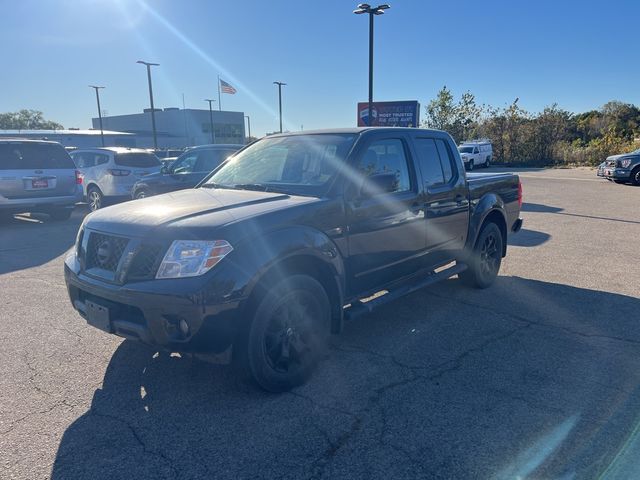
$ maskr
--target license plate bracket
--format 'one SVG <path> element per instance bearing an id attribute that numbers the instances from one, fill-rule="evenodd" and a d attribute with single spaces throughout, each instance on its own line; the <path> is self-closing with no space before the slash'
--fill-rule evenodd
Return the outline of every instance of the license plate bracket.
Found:
<path id="1" fill-rule="evenodd" d="M 108 307 L 86 300 L 85 305 L 86 319 L 88 324 L 107 332 L 111 333 L 111 322 Z"/>
<path id="2" fill-rule="evenodd" d="M 36 189 L 37 188 L 48 188 L 49 184 L 47 179 L 33 179 L 32 182 L 32 188 Z"/>

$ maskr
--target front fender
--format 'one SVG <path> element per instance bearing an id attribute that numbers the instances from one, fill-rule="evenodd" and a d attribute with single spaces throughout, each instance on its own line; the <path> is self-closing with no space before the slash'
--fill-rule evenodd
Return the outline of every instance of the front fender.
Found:
<path id="1" fill-rule="evenodd" d="M 289 260 L 298 257 L 306 257 L 322 263 L 332 275 L 342 300 L 344 289 L 344 281 L 345 275 L 343 258 L 336 244 L 323 232 L 307 226 L 293 226 L 259 234 L 259 237 L 247 238 L 234 246 L 234 251 L 220 265 L 220 270 L 215 274 L 219 278 L 226 278 L 233 279 L 238 297 L 249 298 L 256 286 L 268 272 L 277 272 L 278 265 L 282 265 Z M 281 273 L 286 276 L 286 271 Z"/>
<path id="2" fill-rule="evenodd" d="M 493 193 L 488 193 L 481 197 L 481 198 L 474 206 L 473 204 L 469 222 L 469 230 L 467 239 L 466 248 L 471 249 L 475 244 L 480 232 L 481 227 L 488 216 L 494 212 L 498 212 L 504 222 L 505 227 L 506 225 L 505 204 L 499 196 Z"/>

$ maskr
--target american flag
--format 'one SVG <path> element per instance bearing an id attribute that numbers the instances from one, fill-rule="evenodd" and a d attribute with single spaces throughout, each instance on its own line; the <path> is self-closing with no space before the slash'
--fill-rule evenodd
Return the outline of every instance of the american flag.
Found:
<path id="1" fill-rule="evenodd" d="M 228 83 L 223 80 L 220 80 L 220 87 L 222 92 L 225 93 L 230 94 L 234 94 L 237 92 L 235 88 Z"/>

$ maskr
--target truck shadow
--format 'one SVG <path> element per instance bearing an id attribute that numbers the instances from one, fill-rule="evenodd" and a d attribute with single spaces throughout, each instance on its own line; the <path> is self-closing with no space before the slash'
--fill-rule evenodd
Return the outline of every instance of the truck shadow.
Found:
<path id="1" fill-rule="evenodd" d="M 545 459 L 541 465 L 551 469 L 546 477 L 556 478 L 570 470 L 582 478 L 595 475 L 580 471 L 581 459 L 614 457 L 633 428 L 638 407 L 628 406 L 640 383 L 640 328 L 638 324 L 639 298 L 514 277 L 500 277 L 492 289 L 480 291 L 463 288 L 453 279 L 395 302 L 370 315 L 348 324 L 343 335 L 336 337 L 331 354 L 309 383 L 291 394 L 270 395 L 238 379 L 232 368 L 212 365 L 185 356 L 169 355 L 130 341 L 123 341 L 110 359 L 101 388 L 95 391 L 90 408 L 67 428 L 61 440 L 51 475 L 53 479 L 268 477 L 308 478 L 315 475 L 316 458 L 330 459 L 359 432 L 368 433 L 354 442 L 362 452 L 381 448 L 372 425 L 381 420 L 400 445 L 416 445 L 416 468 L 429 472 L 428 455 L 419 455 L 421 449 L 439 445 L 438 469 L 454 478 L 495 475 L 487 466 L 504 464 L 518 457 L 521 448 L 540 436 L 544 425 L 559 424 L 568 416 L 580 413 L 568 439 L 557 448 L 563 454 Z M 401 397 L 386 398 L 395 388 L 403 388 Z M 412 371 L 422 374 L 412 380 L 400 380 Z M 386 450 L 385 455 L 398 455 L 397 450 Z M 402 454 L 394 461 L 407 462 Z"/>
<path id="2" fill-rule="evenodd" d="M 526 229 L 522 229 L 515 235 L 510 235 L 508 238 L 508 246 L 531 247 L 537 247 L 547 242 L 552 236 L 544 232 Z"/>
<path id="3" fill-rule="evenodd" d="M 65 253 L 74 243 L 78 229 L 87 212 L 85 207 L 77 206 L 70 219 L 65 221 L 52 221 L 49 216 L 44 214 L 16 215 L 7 219 L 0 219 L 0 274 L 26 269 L 45 264 Z"/>

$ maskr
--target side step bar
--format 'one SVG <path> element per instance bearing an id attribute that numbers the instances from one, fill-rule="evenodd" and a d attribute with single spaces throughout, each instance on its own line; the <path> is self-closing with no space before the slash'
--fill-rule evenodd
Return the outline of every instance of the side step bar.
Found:
<path id="1" fill-rule="evenodd" d="M 425 276 L 413 281 L 406 281 L 393 288 L 390 288 L 387 293 L 365 302 L 358 300 L 351 303 L 351 306 L 344 309 L 345 320 L 351 320 L 365 314 L 370 313 L 375 309 L 385 304 L 396 300 L 404 296 L 414 292 L 427 286 L 447 279 L 468 269 L 468 266 L 463 263 L 456 263 L 455 265 L 440 271 L 432 271 Z"/>

